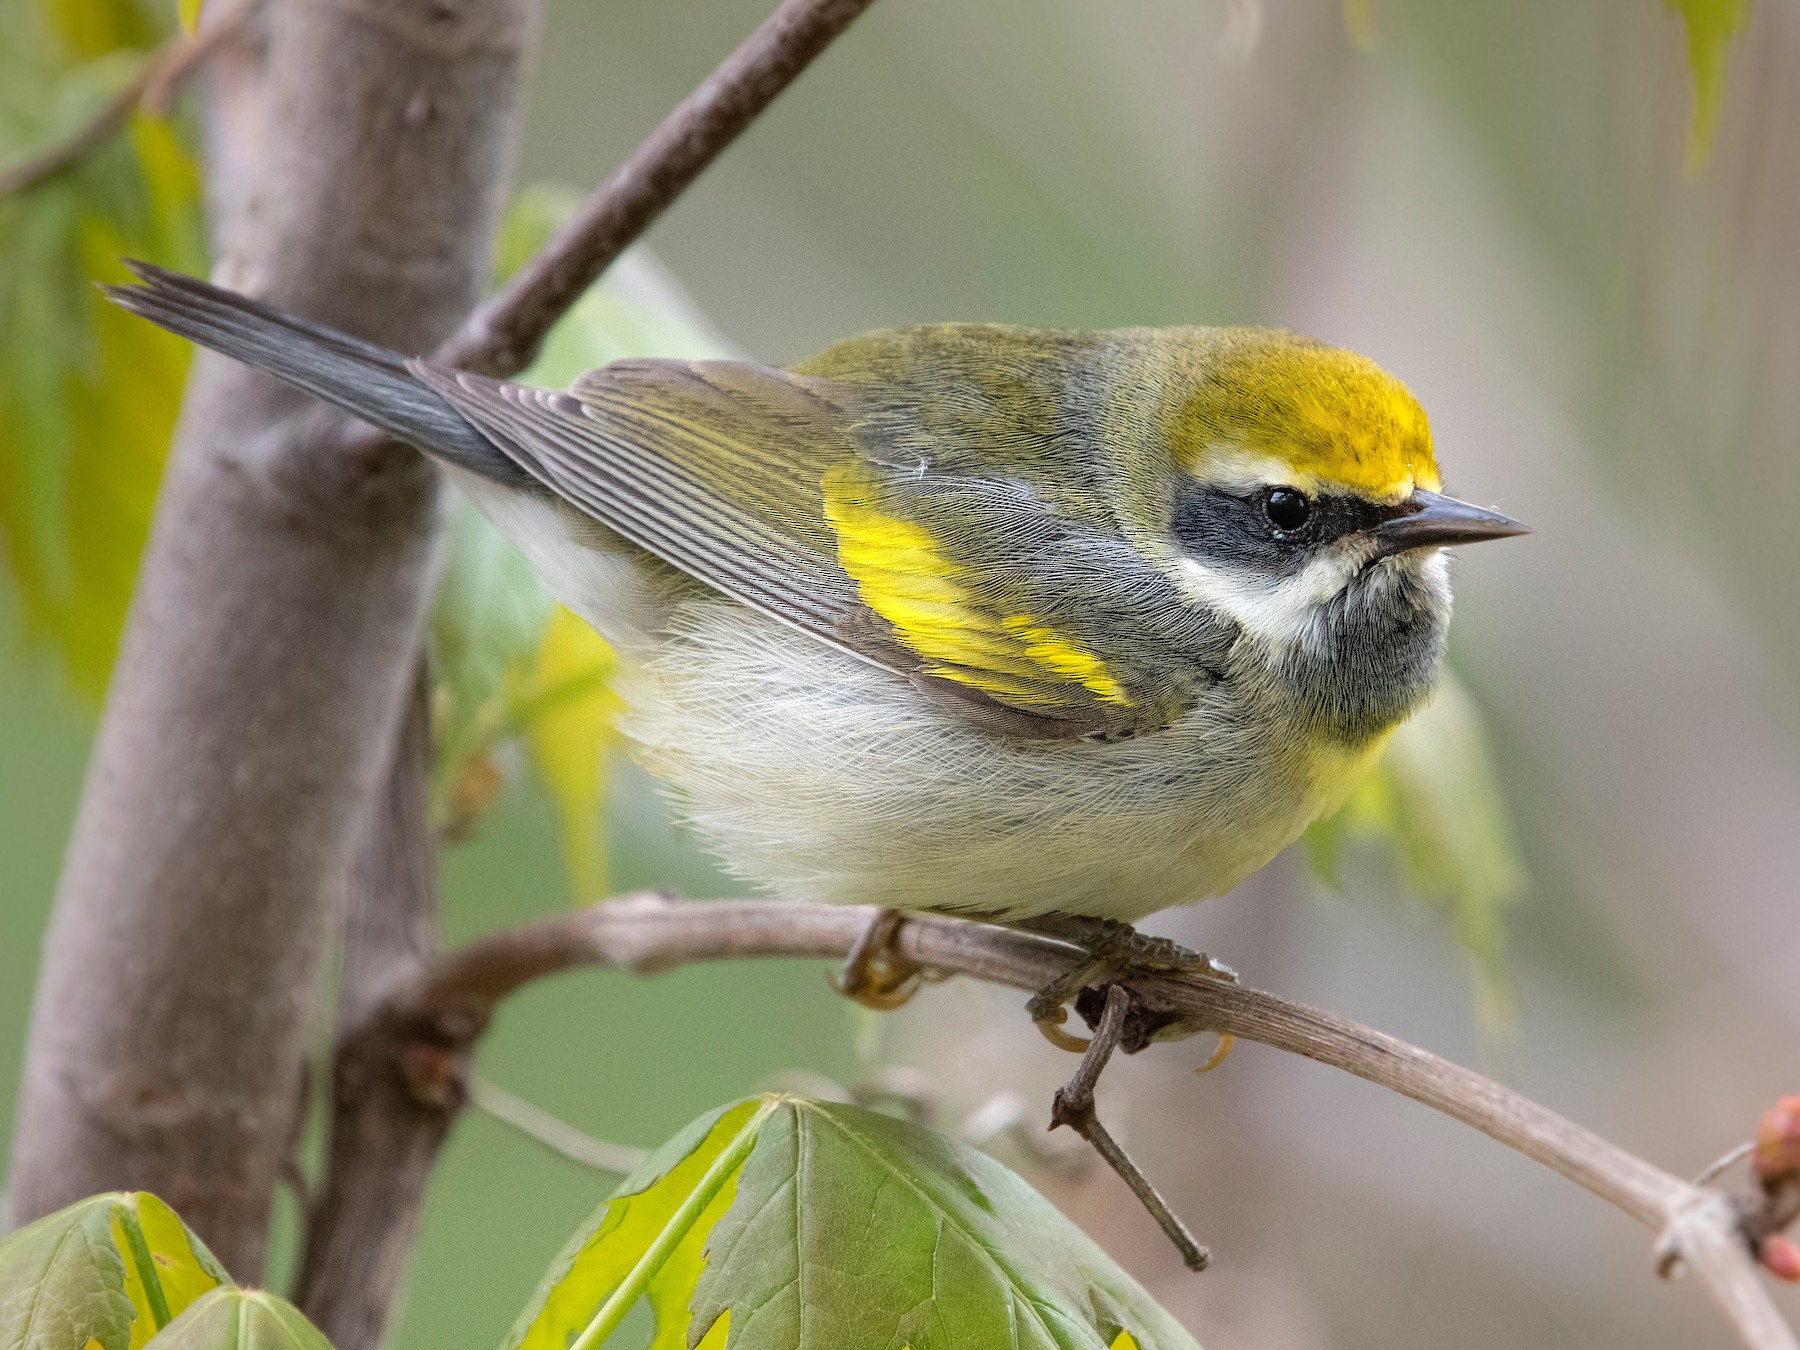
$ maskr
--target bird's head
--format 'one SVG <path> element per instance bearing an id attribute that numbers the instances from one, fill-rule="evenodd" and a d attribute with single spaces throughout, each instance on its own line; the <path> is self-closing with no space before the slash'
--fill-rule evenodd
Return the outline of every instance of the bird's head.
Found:
<path id="1" fill-rule="evenodd" d="M 1191 346 L 1159 398 L 1157 443 L 1167 450 L 1161 489 L 1137 504 L 1160 566 L 1189 601 L 1236 625 L 1349 732 L 1389 725 L 1421 702 L 1434 680 L 1451 606 L 1444 547 L 1525 533 L 1526 527 L 1504 515 L 1443 495 L 1426 415 L 1405 386 L 1366 358 L 1278 330 L 1206 330 L 1207 342 Z"/>

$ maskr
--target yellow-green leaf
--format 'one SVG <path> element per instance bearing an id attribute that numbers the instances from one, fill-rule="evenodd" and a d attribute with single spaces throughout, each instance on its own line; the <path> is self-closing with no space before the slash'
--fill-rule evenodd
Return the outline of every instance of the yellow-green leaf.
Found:
<path id="1" fill-rule="evenodd" d="M 586 622 L 560 605 L 551 614 L 539 646 L 529 702 L 520 708 L 539 773 L 554 800 L 559 817 L 566 865 L 576 902 L 601 899 L 610 887 L 604 828 L 607 797 L 605 763 L 615 738 L 612 725 L 619 705 L 610 683 L 616 663 L 613 651 Z"/>
<path id="2" fill-rule="evenodd" d="M 178 10 L 181 26 L 184 32 L 191 36 L 197 33 L 203 0 L 178 0 Z"/>
<path id="3" fill-rule="evenodd" d="M 39 0 L 40 9 L 69 57 L 83 61 L 121 50 L 147 50 L 161 35 L 151 13 L 137 0 Z"/>
<path id="4" fill-rule="evenodd" d="M 71 1350 L 97 1343 L 104 1350 L 139 1350 L 199 1298 L 229 1281 L 210 1253 L 161 1201 L 146 1193 L 112 1193 L 93 1197 L 43 1218 L 0 1241 L 0 1345 L 9 1350 Z"/>
<path id="5" fill-rule="evenodd" d="M 1315 870 L 1327 883 L 1338 884 L 1341 855 L 1351 843 L 1375 843 L 1391 851 L 1407 889 L 1445 911 L 1454 924 L 1460 944 L 1473 957 L 1482 1022 L 1491 1029 L 1504 1025 L 1510 1016 L 1505 954 L 1506 912 L 1524 889 L 1525 875 L 1476 707 L 1461 683 L 1447 675 L 1433 701 L 1395 732 L 1375 768 L 1335 815 L 1313 826 L 1306 841 Z"/>
<path id="6" fill-rule="evenodd" d="M 1704 165 L 1715 137 L 1724 89 L 1729 45 L 1743 30 L 1750 14 L 1751 0 L 1664 0 L 1665 5 L 1679 14 L 1685 26 L 1689 65 L 1693 84 L 1692 109 L 1686 153 L 1687 172 L 1697 174 Z"/>
<path id="7" fill-rule="evenodd" d="M 119 256 L 142 256 L 190 270 L 200 265 L 198 171 L 176 131 L 166 123 L 139 116 L 116 141 L 94 152 L 70 173 L 0 207 L 0 540 L 28 635 L 57 651 L 77 688 L 96 699 L 110 670 L 179 406 L 190 346 L 108 305 L 90 283 L 125 279 Z M 116 60 L 86 66 L 71 81 L 103 89 L 117 79 Z"/>
<path id="8" fill-rule="evenodd" d="M 814 1350 L 868 1345 L 944 1350 L 993 1345 L 1019 1350 L 1198 1350 L 1178 1324 L 1041 1196 L 991 1158 L 917 1126 L 853 1107 L 770 1094 L 705 1117 L 645 1165 L 564 1253 L 509 1343 L 509 1350 L 601 1350 L 640 1297 L 656 1317 L 655 1350 Z"/>
<path id="9" fill-rule="evenodd" d="M 565 1248 L 507 1339 L 507 1350 L 589 1350 L 600 1345 L 663 1272 L 696 1274 L 706 1239 L 731 1202 L 737 1177 L 763 1123 L 774 1108 L 774 1098 L 750 1100 L 702 1117 L 648 1158 Z M 678 1323 L 674 1335 L 686 1336 L 686 1289 L 672 1310 L 667 1277 L 656 1285 L 664 1295 L 657 1307 L 659 1350 L 670 1325 Z"/>
<path id="10" fill-rule="evenodd" d="M 154 1341 L 154 1350 L 331 1350 L 329 1341 L 295 1306 L 269 1292 L 231 1287 L 215 1290 L 196 1302 L 170 1324 Z"/>

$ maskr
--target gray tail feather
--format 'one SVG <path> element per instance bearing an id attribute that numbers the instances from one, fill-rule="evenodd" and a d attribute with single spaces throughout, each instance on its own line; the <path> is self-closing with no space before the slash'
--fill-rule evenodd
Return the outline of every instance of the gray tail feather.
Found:
<path id="1" fill-rule="evenodd" d="M 126 264 L 143 285 L 101 288 L 111 301 L 173 332 L 260 369 L 450 463 L 511 486 L 529 482 L 529 476 L 447 402 L 408 371 L 405 356 L 191 277 L 129 259 Z"/>

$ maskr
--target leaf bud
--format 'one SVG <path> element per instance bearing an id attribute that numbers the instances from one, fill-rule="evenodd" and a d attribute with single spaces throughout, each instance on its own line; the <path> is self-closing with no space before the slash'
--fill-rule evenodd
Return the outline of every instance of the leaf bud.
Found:
<path id="1" fill-rule="evenodd" d="M 1788 1175 L 1800 1175 L 1800 1095 L 1784 1097 L 1765 1113 L 1759 1125 L 1751 1157 L 1752 1167 L 1757 1175 L 1766 1185 Z"/>

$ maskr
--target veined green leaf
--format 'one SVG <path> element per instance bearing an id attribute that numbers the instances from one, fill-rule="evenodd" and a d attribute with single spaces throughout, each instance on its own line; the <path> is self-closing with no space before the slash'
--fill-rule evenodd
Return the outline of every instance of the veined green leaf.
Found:
<path id="1" fill-rule="evenodd" d="M 657 1350 L 901 1350 L 956 1350 L 989 1345 L 1018 1350 L 1198 1350 L 1193 1340 L 1136 1284 L 1026 1183 L 983 1154 L 918 1127 L 855 1107 L 767 1095 L 704 1118 L 663 1149 L 632 1178 L 565 1252 L 509 1342 L 509 1350 L 599 1350 L 640 1296 L 656 1316 Z"/>
<path id="2" fill-rule="evenodd" d="M 1395 731 L 1376 767 L 1336 814 L 1315 824 L 1305 839 L 1315 871 L 1328 883 L 1337 885 L 1342 854 L 1349 844 L 1374 842 L 1390 848 L 1408 890 L 1445 910 L 1454 923 L 1460 943 L 1474 960 L 1482 1022 L 1490 1028 L 1503 1026 L 1510 1017 L 1505 955 L 1505 916 L 1524 888 L 1525 874 L 1474 702 L 1460 683 L 1447 675 L 1431 703 Z"/>
<path id="3" fill-rule="evenodd" d="M 1663 0 L 1667 7 L 1679 13 L 1685 25 L 1690 69 L 1693 83 L 1692 110 L 1686 154 L 1686 168 L 1691 175 L 1703 168 L 1715 137 L 1724 88 L 1729 44 L 1744 30 L 1750 13 L 1751 0 Z"/>
<path id="4" fill-rule="evenodd" d="M 578 1337 L 584 1350 L 599 1345 L 664 1270 L 696 1272 L 707 1237 L 731 1202 L 739 1172 L 759 1127 L 773 1111 L 774 1099 L 754 1099 L 704 1115 L 655 1152 L 624 1182 L 559 1256 L 508 1337 L 507 1350 L 572 1350 Z M 658 1301 L 658 1340 L 687 1332 L 686 1299 L 689 1289 L 677 1291 L 680 1302 Z"/>
<path id="5" fill-rule="evenodd" d="M 148 1193 L 113 1193 L 92 1197 L 39 1220 L 0 1241 L 0 1345 L 9 1350 L 73 1350 L 96 1343 L 104 1350 L 138 1350 L 199 1298 L 230 1282 L 211 1254 L 166 1205 Z"/>
<path id="6" fill-rule="evenodd" d="M 264 1291 L 235 1288 L 220 1288 L 199 1299 L 161 1332 L 154 1342 L 155 1350 L 332 1350 L 327 1339 L 299 1310 L 285 1300 Z"/>

